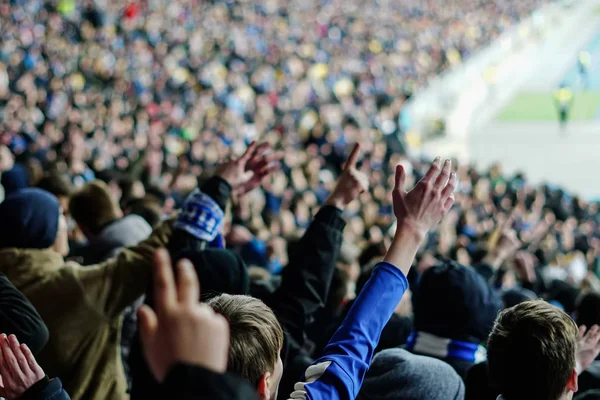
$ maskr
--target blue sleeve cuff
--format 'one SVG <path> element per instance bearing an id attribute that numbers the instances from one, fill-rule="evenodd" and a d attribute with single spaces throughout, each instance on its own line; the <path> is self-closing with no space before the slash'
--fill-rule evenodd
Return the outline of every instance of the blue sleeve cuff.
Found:
<path id="1" fill-rule="evenodd" d="M 398 279 L 403 282 L 404 290 L 408 290 L 408 282 L 407 278 L 401 269 L 392 264 L 388 262 L 383 261 L 378 263 L 373 270 L 373 274 L 375 274 L 377 270 L 382 270 L 392 275 Z"/>

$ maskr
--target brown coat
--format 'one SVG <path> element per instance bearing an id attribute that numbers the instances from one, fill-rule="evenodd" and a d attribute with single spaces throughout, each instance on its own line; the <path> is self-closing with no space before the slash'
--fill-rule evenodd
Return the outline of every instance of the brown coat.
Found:
<path id="1" fill-rule="evenodd" d="M 6 249 L 0 250 L 0 270 L 34 305 L 49 329 L 51 339 L 36 359 L 50 377 L 59 377 L 73 400 L 121 400 L 126 398 L 126 387 L 119 349 L 123 310 L 143 294 L 149 282 L 152 268 L 152 257 L 154 249 L 167 244 L 172 228 L 172 220 L 156 229 L 149 239 L 132 248 L 124 249 L 117 257 L 97 265 L 83 267 L 76 263 L 64 261 L 61 255 L 51 250 L 36 250 Z"/>

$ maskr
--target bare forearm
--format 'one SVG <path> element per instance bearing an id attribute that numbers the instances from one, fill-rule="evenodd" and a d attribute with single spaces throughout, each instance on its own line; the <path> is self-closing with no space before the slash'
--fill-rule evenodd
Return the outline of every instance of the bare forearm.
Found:
<path id="1" fill-rule="evenodd" d="M 385 256 L 384 261 L 394 265 L 407 275 L 422 241 L 424 240 L 424 236 L 415 229 L 409 225 L 403 224 L 399 224 L 397 228 L 393 241 Z"/>

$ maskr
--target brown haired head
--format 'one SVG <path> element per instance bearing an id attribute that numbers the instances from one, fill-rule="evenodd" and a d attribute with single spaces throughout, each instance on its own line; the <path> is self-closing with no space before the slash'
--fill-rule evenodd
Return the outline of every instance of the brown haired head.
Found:
<path id="1" fill-rule="evenodd" d="M 96 180 L 88 183 L 85 185 L 70 198 L 69 207 L 72 216 L 87 236 L 99 234 L 106 225 L 119 218 L 122 217 L 122 212 L 116 201 L 112 197 L 111 193 L 108 187 L 104 182 Z"/>
<path id="2" fill-rule="evenodd" d="M 221 314 L 229 321 L 231 339 L 229 361 L 229 370 L 235 372 L 250 383 L 259 389 L 260 383 L 266 373 L 274 373 L 274 367 L 278 362 L 284 339 L 282 329 L 273 311 L 260 300 L 248 296 L 223 294 L 210 300 L 208 304 L 212 306 L 215 312 Z"/>
<path id="3" fill-rule="evenodd" d="M 564 395 L 577 390 L 576 355 L 576 347 L 578 336 L 578 328 L 571 318 L 563 311 L 541 300 L 526 301 L 503 311 L 499 314 L 488 340 L 488 363 L 491 382 L 499 389 L 506 400 L 561 400 Z"/>

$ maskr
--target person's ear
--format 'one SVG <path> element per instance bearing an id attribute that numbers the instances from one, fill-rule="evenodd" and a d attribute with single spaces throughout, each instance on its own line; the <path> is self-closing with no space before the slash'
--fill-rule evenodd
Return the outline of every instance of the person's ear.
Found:
<path id="1" fill-rule="evenodd" d="M 270 372 L 266 372 L 260 379 L 258 385 L 257 391 L 259 396 L 261 400 L 270 400 L 271 398 L 271 393 L 270 382 L 271 374 Z"/>
<path id="2" fill-rule="evenodd" d="M 577 369 L 573 369 L 571 375 L 567 384 L 567 391 L 575 393 L 578 391 L 578 374 L 576 370 Z"/>

